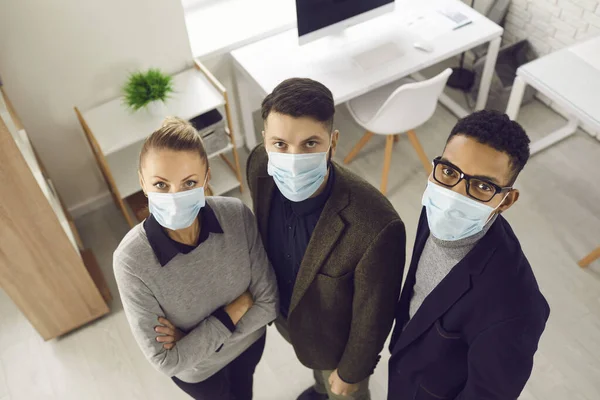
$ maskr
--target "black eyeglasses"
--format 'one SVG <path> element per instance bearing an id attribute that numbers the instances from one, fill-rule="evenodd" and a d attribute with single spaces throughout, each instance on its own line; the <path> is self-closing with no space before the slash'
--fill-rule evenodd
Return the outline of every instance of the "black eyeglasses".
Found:
<path id="1" fill-rule="evenodd" d="M 510 191 L 513 187 L 502 187 L 488 180 L 464 174 L 459 168 L 452 164 L 438 157 L 433 160 L 434 169 L 433 176 L 435 181 L 446 187 L 454 187 L 460 183 L 463 179 L 465 180 L 467 193 L 470 197 L 482 202 L 490 202 L 496 194 Z"/>

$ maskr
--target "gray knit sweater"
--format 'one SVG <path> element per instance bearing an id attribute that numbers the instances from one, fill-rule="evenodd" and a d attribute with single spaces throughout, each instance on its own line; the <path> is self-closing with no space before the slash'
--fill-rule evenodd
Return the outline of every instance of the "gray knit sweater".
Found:
<path id="1" fill-rule="evenodd" d="M 249 209 L 240 200 L 220 197 L 208 197 L 207 201 L 221 225 L 223 233 L 212 235 L 188 254 L 179 253 L 164 266 L 160 264 L 148 240 L 143 224 L 136 225 L 124 238 L 114 254 L 114 270 L 125 313 L 136 341 L 149 362 L 160 371 L 169 376 L 176 376 L 183 381 L 193 383 L 205 380 L 220 370 L 244 351 L 265 333 L 265 326 L 276 318 L 279 307 L 276 279 L 263 248 L 254 217 Z M 216 310 L 232 302 L 249 288 L 254 298 L 255 304 L 245 315 L 232 332 L 217 318 L 211 315 Z M 166 350 L 156 340 L 157 334 L 154 330 L 159 317 L 164 317 L 187 334 L 172 350 Z"/>
<path id="2" fill-rule="evenodd" d="M 475 246 L 480 239 L 483 238 L 497 218 L 497 214 L 486 225 L 482 231 L 474 235 L 458 241 L 444 241 L 436 238 L 430 234 L 425 245 L 419 261 L 416 273 L 416 279 L 410 304 L 409 313 L 411 320 L 426 298 L 448 274 Z"/>

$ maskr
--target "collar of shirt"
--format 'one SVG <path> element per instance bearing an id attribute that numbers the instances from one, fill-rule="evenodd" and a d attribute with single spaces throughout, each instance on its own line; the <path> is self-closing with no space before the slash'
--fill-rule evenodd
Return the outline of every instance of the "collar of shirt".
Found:
<path id="1" fill-rule="evenodd" d="M 200 245 L 208 239 L 210 233 L 222 234 L 223 230 L 214 212 L 207 203 L 200 211 L 201 223 L 201 228 L 197 246 L 190 246 L 177 242 L 168 236 L 167 232 L 156 220 L 152 214 L 144 221 L 144 227 L 149 242 L 158 260 L 163 267 L 167 264 L 179 253 L 188 253 L 192 250 Z"/>
<path id="2" fill-rule="evenodd" d="M 327 183 L 325 188 L 322 193 L 317 196 L 310 198 L 300 202 L 294 202 L 290 201 L 286 198 L 279 192 L 279 196 L 286 202 L 290 204 L 293 213 L 298 216 L 302 217 L 311 214 L 319 209 L 322 209 L 330 196 L 333 187 L 334 181 L 334 169 L 330 165 L 329 170 L 329 175 Z"/>

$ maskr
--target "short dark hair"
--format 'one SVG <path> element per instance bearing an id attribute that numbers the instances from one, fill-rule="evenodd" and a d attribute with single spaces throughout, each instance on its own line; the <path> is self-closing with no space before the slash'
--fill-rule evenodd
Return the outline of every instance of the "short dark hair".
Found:
<path id="1" fill-rule="evenodd" d="M 497 111 L 487 110 L 482 110 L 460 119 L 453 129 L 447 141 L 448 143 L 455 135 L 461 135 L 472 138 L 482 144 L 487 145 L 499 151 L 507 154 L 510 159 L 512 176 L 510 178 L 509 186 L 513 184 L 517 177 L 528 161 L 530 154 L 529 144 L 530 140 L 525 131 L 517 122 L 513 121 L 505 114 Z"/>
<path id="2" fill-rule="evenodd" d="M 330 90 L 325 86 L 319 82 L 306 78 L 292 78 L 283 81 L 262 101 L 262 115 L 263 121 L 266 121 L 270 113 L 274 112 L 290 116 L 295 118 L 308 117 L 320 122 L 324 124 L 330 133 L 333 128 L 333 123 L 335 111 L 333 96 Z"/>

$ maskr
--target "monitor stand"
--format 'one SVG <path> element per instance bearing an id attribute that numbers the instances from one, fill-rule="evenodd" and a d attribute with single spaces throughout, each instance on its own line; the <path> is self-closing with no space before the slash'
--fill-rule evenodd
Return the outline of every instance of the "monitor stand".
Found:
<path id="1" fill-rule="evenodd" d="M 299 45 L 300 49 L 312 52 L 317 51 L 334 51 L 341 48 L 347 46 L 350 40 L 345 32 L 347 30 L 341 30 L 336 32 L 304 44 Z"/>

